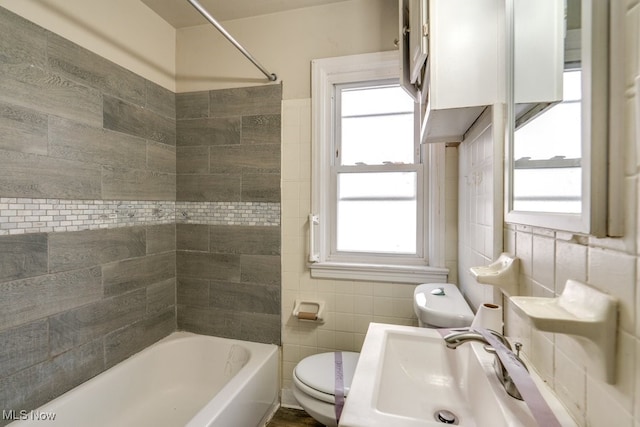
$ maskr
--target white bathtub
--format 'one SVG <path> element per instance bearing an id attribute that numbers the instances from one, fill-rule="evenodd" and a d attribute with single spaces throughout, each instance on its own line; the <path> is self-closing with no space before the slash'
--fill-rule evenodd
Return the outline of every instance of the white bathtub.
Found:
<path id="1" fill-rule="evenodd" d="M 278 346 L 199 335 L 185 332 L 176 332 L 30 413 L 24 413 L 11 427 L 24 427 L 33 425 L 62 426 L 142 427 L 146 426 L 189 427 L 245 427 L 262 426 L 278 407 Z M 54 421 L 40 421 L 35 419 L 49 416 L 55 414 Z"/>

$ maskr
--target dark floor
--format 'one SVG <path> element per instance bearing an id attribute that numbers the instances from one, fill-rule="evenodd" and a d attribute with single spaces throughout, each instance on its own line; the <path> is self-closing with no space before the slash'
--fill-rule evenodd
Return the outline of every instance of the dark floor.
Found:
<path id="1" fill-rule="evenodd" d="M 266 427 L 297 427 L 301 426 L 305 427 L 323 427 L 323 424 L 318 423 L 305 412 L 301 410 L 281 407 L 277 411 L 272 419 L 267 423 Z"/>

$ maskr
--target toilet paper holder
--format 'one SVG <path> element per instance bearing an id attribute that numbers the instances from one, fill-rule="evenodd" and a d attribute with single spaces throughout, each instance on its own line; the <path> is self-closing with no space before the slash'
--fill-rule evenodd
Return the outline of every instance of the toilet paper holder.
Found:
<path id="1" fill-rule="evenodd" d="M 300 320 L 320 322 L 324 322 L 324 317 L 323 319 L 325 304 L 323 301 L 316 301 L 296 299 L 295 302 L 293 312 L 293 316 Z"/>

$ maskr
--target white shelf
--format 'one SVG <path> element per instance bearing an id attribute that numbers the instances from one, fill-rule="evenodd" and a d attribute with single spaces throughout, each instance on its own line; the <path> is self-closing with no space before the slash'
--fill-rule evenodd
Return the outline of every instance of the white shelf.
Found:
<path id="1" fill-rule="evenodd" d="M 471 267 L 470 271 L 475 280 L 479 283 L 493 285 L 498 287 L 508 295 L 517 295 L 518 291 L 519 275 L 519 258 L 513 257 L 506 253 L 502 253 L 496 261 L 486 266 Z"/>
<path id="2" fill-rule="evenodd" d="M 585 350 L 585 353 L 593 357 L 598 365 L 603 367 L 603 375 L 608 383 L 615 383 L 615 358 L 617 327 L 617 300 L 609 295 L 580 282 L 573 280 L 568 280 L 561 295 L 556 298 L 550 298 L 515 296 L 511 297 L 511 302 L 518 313 L 527 317 L 535 328 L 541 331 L 567 334 L 575 337 Z"/>

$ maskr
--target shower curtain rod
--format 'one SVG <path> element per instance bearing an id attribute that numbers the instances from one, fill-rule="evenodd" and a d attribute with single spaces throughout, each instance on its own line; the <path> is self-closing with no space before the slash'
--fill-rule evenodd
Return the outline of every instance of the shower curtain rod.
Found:
<path id="1" fill-rule="evenodd" d="M 277 81 L 277 75 L 273 73 L 269 73 L 245 48 L 236 41 L 206 9 L 196 0 L 186 0 L 201 14 L 224 36 L 249 60 L 271 81 Z"/>

